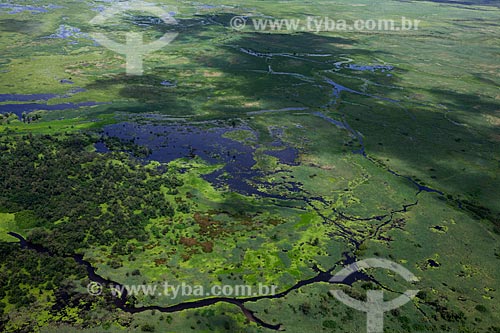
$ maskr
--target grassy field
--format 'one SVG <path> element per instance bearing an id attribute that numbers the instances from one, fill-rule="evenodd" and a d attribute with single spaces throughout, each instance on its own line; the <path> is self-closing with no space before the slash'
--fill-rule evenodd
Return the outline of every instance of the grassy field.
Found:
<path id="1" fill-rule="evenodd" d="M 499 141 L 499 7 L 484 0 L 471 4 L 458 1 L 345 1 L 328 2 L 212 1 L 208 4 L 161 0 L 156 5 L 175 13 L 176 26 L 163 24 L 135 11 L 95 28 L 88 21 L 115 2 L 41 0 L 0 3 L 0 111 L 0 180 L 4 190 L 0 197 L 0 228 L 2 245 L 0 306 L 2 331 L 57 331 L 268 332 L 274 324 L 289 332 L 363 332 L 367 315 L 344 306 L 327 292 L 339 288 L 362 300 L 368 289 L 382 288 L 390 299 L 409 288 L 408 284 L 383 270 L 367 270 L 375 282 L 359 281 L 348 287 L 317 281 L 289 290 L 322 272 L 338 272 L 347 259 L 386 258 L 403 265 L 417 276 L 420 293 L 412 302 L 385 315 L 386 332 L 499 332 L 500 206 L 498 200 L 500 158 Z M 236 304 L 223 303 L 168 313 L 156 310 L 130 314 L 116 307 L 109 295 L 90 296 L 85 288 L 90 281 L 70 259 L 73 253 L 83 254 L 100 276 L 125 285 L 159 283 L 202 285 L 276 285 L 280 296 L 242 301 L 243 312 Z M 305 19 L 309 16 L 336 19 L 420 19 L 419 31 L 255 31 L 250 22 L 255 18 Z M 149 42 L 171 30 L 180 33 L 166 48 L 145 56 L 143 76 L 128 76 L 125 72 L 125 57 L 96 44 L 89 34 L 98 30 L 123 43 L 125 31 L 143 32 Z M 103 103 L 95 106 L 28 113 L 25 117 L 39 116 L 28 121 L 10 113 L 21 105 L 34 103 L 51 106 L 87 102 Z M 187 294 L 176 298 L 138 295 L 128 304 L 165 307 L 206 298 Z M 8 232 L 18 233 L 51 250 L 53 257 L 29 251 L 24 262 L 13 261 L 21 252 Z M 198 129 L 186 143 L 173 133 L 154 133 L 155 126 Z M 154 160 L 154 149 L 178 149 L 190 146 L 184 158 Z M 138 126 L 130 142 L 105 133 L 122 129 L 129 122 Z M 238 32 L 230 27 L 233 16 L 247 16 L 247 26 Z M 221 128 L 224 132 L 207 152 L 204 140 Z M 19 95 L 55 94 L 47 99 L 22 100 Z M 65 274 L 43 270 L 43 265 L 54 267 L 62 260 Z M 106 143 L 107 151 L 94 148 Z M 209 175 L 220 172 L 217 182 Z M 71 31 L 64 39 L 56 36 Z"/>

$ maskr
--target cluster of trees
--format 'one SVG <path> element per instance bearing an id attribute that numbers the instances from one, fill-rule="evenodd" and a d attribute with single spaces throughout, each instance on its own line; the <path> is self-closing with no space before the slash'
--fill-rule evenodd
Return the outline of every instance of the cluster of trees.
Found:
<path id="1" fill-rule="evenodd" d="M 21 116 L 21 121 L 25 123 L 30 123 L 38 120 L 42 117 L 38 114 L 29 114 L 25 112 L 23 112 Z M 5 123 L 10 124 L 10 122 L 13 118 L 18 120 L 18 116 L 14 113 L 8 112 L 4 114 L 0 114 L 0 124 Z"/>
<path id="2" fill-rule="evenodd" d="M 72 259 L 56 257 L 51 257 L 46 254 L 40 254 L 34 251 L 29 251 L 21 249 L 18 244 L 12 243 L 0 243 L 0 301 L 0 310 L 6 306 L 6 301 L 16 306 L 17 308 L 30 305 L 38 301 L 39 295 L 45 290 L 52 290 L 57 291 L 65 281 L 72 278 L 77 279 L 82 279 L 86 277 L 86 273 L 84 268 L 76 264 Z M 39 294 L 32 294 L 36 290 L 40 290 Z"/>
<path id="3" fill-rule="evenodd" d="M 152 150 L 148 147 L 139 145 L 134 143 L 134 140 L 123 140 L 117 137 L 103 136 L 100 141 L 103 142 L 109 150 L 114 151 L 123 151 L 131 153 L 134 157 L 141 158 L 145 158 L 152 154 Z"/>
<path id="4" fill-rule="evenodd" d="M 37 120 L 41 119 L 41 116 L 38 114 L 29 114 L 25 112 L 23 112 L 21 117 L 21 121 L 24 123 L 28 123 L 28 124 Z"/>
<path id="5" fill-rule="evenodd" d="M 125 245 L 129 239 L 148 240 L 148 235 L 144 228 L 151 218 L 174 215 L 175 210 L 166 199 L 162 191 L 162 187 L 172 190 L 182 185 L 174 170 L 147 168 L 126 154 L 117 152 L 106 154 L 91 153 L 87 148 L 98 140 L 90 135 L 78 134 L 69 136 L 30 136 L 4 137 L 0 142 L 0 188 L 0 206 L 10 212 L 23 212 L 24 216 L 36 216 L 36 223 L 29 227 L 36 227 L 28 237 L 32 242 L 43 245 L 56 253 L 64 254 L 73 253 L 78 248 L 117 243 Z M 56 220 L 63 223 L 53 224 Z"/>
<path id="6" fill-rule="evenodd" d="M 0 242 L 0 332 L 32 332 L 39 331 L 42 324 L 37 322 L 37 317 L 42 311 L 48 320 L 60 324 L 66 323 L 81 328 L 97 326 L 105 321 L 113 322 L 116 318 L 114 309 L 116 308 L 109 294 L 99 298 L 77 291 L 76 282 L 84 288 L 89 282 L 85 267 L 78 264 L 71 258 L 64 258 L 21 248 L 18 243 L 10 243 Z M 108 310 L 96 316 L 94 308 L 97 303 L 101 309 Z M 16 308 L 13 310 L 7 305 L 12 305 Z M 23 318 L 21 323 L 17 317 Z"/>
<path id="7" fill-rule="evenodd" d="M 17 119 L 17 117 L 14 113 L 6 112 L 8 113 L 0 114 L 0 125 L 5 123 L 6 124 L 10 124 L 10 123 L 13 119 Z"/>

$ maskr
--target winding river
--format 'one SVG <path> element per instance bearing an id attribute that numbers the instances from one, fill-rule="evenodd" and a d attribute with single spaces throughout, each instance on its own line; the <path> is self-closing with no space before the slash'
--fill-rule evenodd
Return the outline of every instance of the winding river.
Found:
<path id="1" fill-rule="evenodd" d="M 272 295 L 268 295 L 237 299 L 226 297 L 214 297 L 180 303 L 172 306 L 160 307 L 162 306 L 149 306 L 137 307 L 127 304 L 128 296 L 127 289 L 120 283 L 105 278 L 96 273 L 96 270 L 88 260 L 83 259 L 83 255 L 77 254 L 65 256 L 72 258 L 76 263 L 85 267 L 89 280 L 98 283 L 103 286 L 109 287 L 112 286 L 123 291 L 119 297 L 114 294 L 114 303 L 116 307 L 131 314 L 154 310 L 165 313 L 172 313 L 192 309 L 200 308 L 223 302 L 235 305 L 239 307 L 248 319 L 266 328 L 274 330 L 280 330 L 282 325 L 278 324 L 274 325 L 267 323 L 255 316 L 254 312 L 245 307 L 245 303 L 258 301 L 262 299 L 275 299 L 284 297 L 292 291 L 300 288 L 304 286 L 319 282 L 329 282 L 332 276 L 331 272 L 340 264 L 347 265 L 355 261 L 354 257 L 344 253 L 346 259 L 338 262 L 328 271 L 322 271 L 315 267 L 317 275 L 311 278 L 300 281 L 285 291 Z M 21 248 L 33 250 L 39 253 L 43 253 L 52 256 L 57 256 L 46 248 L 40 245 L 32 243 L 19 234 L 14 232 L 9 232 L 8 234 L 18 239 Z M 360 272 L 358 272 L 346 278 L 342 283 L 349 285 L 358 280 L 372 280 L 372 278 Z"/>

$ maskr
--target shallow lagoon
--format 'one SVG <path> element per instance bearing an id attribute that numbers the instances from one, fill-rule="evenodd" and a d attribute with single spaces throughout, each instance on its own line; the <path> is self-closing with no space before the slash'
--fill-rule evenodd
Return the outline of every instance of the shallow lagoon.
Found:
<path id="1" fill-rule="evenodd" d="M 180 158 L 192 158 L 197 156 L 212 164 L 224 164 L 223 167 L 212 173 L 204 176 L 205 179 L 218 186 L 227 186 L 232 190 L 249 195 L 252 194 L 269 197 L 270 195 L 258 190 L 254 185 L 260 183 L 257 178 L 264 176 L 263 172 L 255 168 L 256 163 L 254 156 L 256 148 L 228 138 L 223 137 L 226 133 L 237 130 L 249 130 L 253 132 L 250 128 L 245 126 L 227 127 L 199 127 L 188 124 L 171 124 L 167 125 L 141 124 L 130 122 L 125 122 L 106 126 L 102 133 L 109 137 L 115 137 L 124 141 L 149 148 L 151 153 L 145 160 L 150 161 L 156 161 L 167 163 Z M 273 149 L 265 151 L 265 154 L 278 158 L 280 163 L 295 166 L 298 152 L 295 148 L 286 146 L 283 142 L 279 141 L 279 146 L 273 145 Z M 95 147 L 98 152 L 104 153 L 109 151 L 104 143 L 100 142 Z M 292 191 L 296 190 L 296 184 L 290 184 Z"/>

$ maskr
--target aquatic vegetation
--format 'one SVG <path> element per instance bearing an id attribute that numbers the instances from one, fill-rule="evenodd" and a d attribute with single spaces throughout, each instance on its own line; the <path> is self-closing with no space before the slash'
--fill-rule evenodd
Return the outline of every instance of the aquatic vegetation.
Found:
<path id="1" fill-rule="evenodd" d="M 88 21 L 118 1 L 38 1 L 33 5 L 24 1 L 0 3 L 0 78 L 0 277 L 0 331 L 184 331 L 246 332 L 363 331 L 366 316 L 337 302 L 327 291 L 335 287 L 361 300 L 369 289 L 383 288 L 389 298 L 395 298 L 409 286 L 384 270 L 367 269 L 340 286 L 328 283 L 331 275 L 358 259 L 380 257 L 402 264 L 419 278 L 415 300 L 385 316 L 387 329 L 394 332 L 449 331 L 498 331 L 500 205 L 498 201 L 498 51 L 498 7 L 491 1 L 428 1 L 332 2 L 215 1 L 211 3 L 158 1 L 178 22 L 174 26 L 148 14 L 131 12 L 95 28 Z M 235 15 L 251 18 L 301 18 L 306 14 L 321 17 L 382 18 L 402 16 L 423 21 L 421 30 L 405 32 L 342 32 L 234 31 L 229 24 Z M 143 285 L 165 282 L 175 285 L 275 285 L 277 295 L 212 297 L 205 295 L 180 295 L 175 299 L 153 295 L 108 292 L 110 285 Z M 127 32 L 144 33 L 146 42 L 171 31 L 179 32 L 177 40 L 144 58 L 144 76 L 126 76 L 125 58 L 95 43 L 89 35 L 96 30 L 123 44 Z M 87 285 L 91 282 L 103 283 L 104 293 L 90 296 Z"/>

